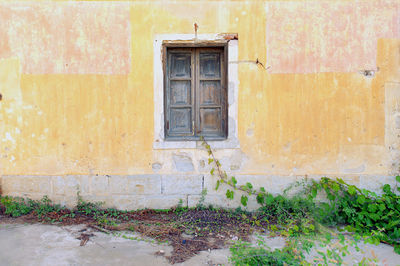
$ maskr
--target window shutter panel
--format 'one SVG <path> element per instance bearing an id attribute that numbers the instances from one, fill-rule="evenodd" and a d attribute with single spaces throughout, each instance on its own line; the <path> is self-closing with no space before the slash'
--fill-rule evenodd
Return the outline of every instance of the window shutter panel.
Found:
<path id="1" fill-rule="evenodd" d="M 196 96 L 197 100 L 198 134 L 205 137 L 224 137 L 224 131 L 223 118 L 224 110 L 224 101 L 225 95 L 224 91 L 223 66 L 223 52 L 219 49 L 209 49 L 206 48 L 197 50 L 197 63 L 198 67 L 197 71 L 198 79 L 196 88 L 197 92 Z"/>
<path id="2" fill-rule="evenodd" d="M 191 50 L 182 51 L 180 50 L 171 50 L 168 54 L 166 90 L 167 97 L 166 102 L 166 115 L 168 128 L 166 126 L 167 136 L 190 136 L 194 134 L 192 123 L 193 119 L 193 77 L 192 71 L 193 59 L 193 54 Z"/>
<path id="3" fill-rule="evenodd" d="M 227 91 L 226 87 L 227 79 L 226 73 L 227 67 L 225 59 L 227 52 L 226 48 L 214 47 L 201 47 L 187 48 L 165 47 L 165 80 L 164 88 L 165 96 L 165 135 L 167 140 L 198 140 L 202 136 L 208 139 L 212 139 L 221 140 L 227 137 Z"/>

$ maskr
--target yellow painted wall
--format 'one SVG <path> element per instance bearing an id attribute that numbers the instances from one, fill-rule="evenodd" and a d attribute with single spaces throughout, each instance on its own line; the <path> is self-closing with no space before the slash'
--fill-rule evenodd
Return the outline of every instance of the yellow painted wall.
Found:
<path id="1" fill-rule="evenodd" d="M 199 26 L 199 33 L 239 33 L 239 60 L 259 60 L 269 67 L 268 51 L 271 35 L 268 31 L 275 22 L 270 20 L 267 1 L 135 1 L 122 3 L 113 12 L 128 11 L 129 54 L 121 54 L 110 37 L 111 46 L 100 43 L 103 32 L 100 26 L 88 24 L 73 25 L 69 28 L 77 32 L 75 37 L 82 45 L 66 50 L 55 48 L 48 57 L 41 57 L 42 50 L 23 46 L 16 48 L 18 39 L 3 38 L 0 45 L 0 92 L 3 96 L 0 106 L 0 149 L 1 161 L 0 175 L 126 174 L 140 174 L 151 173 L 156 151 L 152 149 L 154 135 L 153 74 L 153 42 L 155 34 L 192 34 L 195 21 Z M 344 67 L 341 61 L 335 65 L 295 72 L 284 64 L 271 66 L 267 71 L 253 64 L 239 64 L 238 133 L 241 149 L 247 159 L 241 173 L 296 174 L 340 174 L 348 172 L 385 175 L 399 170 L 393 168 L 385 142 L 385 93 L 384 86 L 386 82 L 400 82 L 400 49 L 399 28 L 392 27 L 382 38 L 376 37 L 376 58 L 368 58 L 367 63 L 375 61 L 380 70 L 371 78 L 364 77 L 355 68 L 365 69 L 363 65 L 357 65 L 352 69 Z M 47 35 L 40 31 L 40 26 L 54 22 L 39 17 L 30 30 L 35 33 L 31 42 L 22 38 L 18 41 L 34 46 L 42 44 L 34 39 L 57 36 L 57 29 L 49 29 Z M 76 64 L 73 70 L 49 65 L 52 59 L 62 62 L 68 58 L 75 62 L 95 57 L 93 62 L 99 65 L 97 74 L 94 64 Z M 100 68 L 108 57 L 95 56 L 104 54 L 120 58 L 130 56 L 124 68 Z M 363 50 L 361 41 L 342 56 L 354 53 L 354 61 L 363 62 L 363 56 L 370 56 L 369 52 L 357 56 L 358 49 Z M 326 33 L 317 31 L 305 36 L 304 43 L 321 41 Z M 394 1 L 382 1 L 387 3 L 387 10 L 399 15 L 399 4 Z M 301 48 L 302 43 L 281 40 L 283 47 Z M 64 8 L 65 2 L 53 2 L 47 9 Z M 11 30 L 19 19 L 3 17 L 2 21 L 9 21 Z M 124 29 L 118 29 L 116 42 L 123 39 Z M 0 10 L 5 10 L 14 3 L 0 3 Z M 109 28 L 110 32 L 119 27 L 117 18 Z M 327 25 L 334 24 L 336 19 L 325 18 Z M 354 18 L 361 18 L 365 13 L 356 11 Z M 275 62 L 279 59 L 279 50 L 274 50 Z M 343 71 L 325 71 L 342 66 Z M 110 2 L 97 2 L 94 4 L 108 6 Z M 293 6 L 294 12 L 302 10 L 302 6 Z M 79 28 L 84 28 L 86 34 L 80 35 Z M 305 44 L 305 58 L 310 48 Z M 110 15 L 104 7 L 104 17 Z M 321 65 L 331 61 L 321 59 Z M 282 31 L 295 30 L 289 26 Z M 61 30 L 60 45 L 64 43 Z M 100 45 L 85 46 L 89 42 Z M 91 25 L 96 29 L 91 36 Z M 11 36 L 3 31 L 0 36 Z M 288 52 L 282 49 L 282 58 Z M 44 44 L 51 46 L 51 39 Z M 344 1 L 351 7 L 352 1 Z M 29 2 L 17 5 L 33 5 Z M 371 4 L 370 11 L 377 7 Z M 280 36 L 278 31 L 271 36 Z M 57 22 L 62 26 L 67 22 Z M 31 67 L 30 63 L 40 67 Z M 351 8 L 346 11 L 352 14 Z"/>

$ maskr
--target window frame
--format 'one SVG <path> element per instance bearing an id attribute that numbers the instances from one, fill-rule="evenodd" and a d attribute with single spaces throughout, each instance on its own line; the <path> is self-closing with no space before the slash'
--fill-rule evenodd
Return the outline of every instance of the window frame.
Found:
<path id="1" fill-rule="evenodd" d="M 221 60 L 221 91 L 222 95 L 221 100 L 221 112 L 220 123 L 222 136 L 203 135 L 204 139 L 212 141 L 225 141 L 229 138 L 228 127 L 229 122 L 228 115 L 228 72 L 229 74 L 228 65 L 228 42 L 224 41 L 211 41 L 185 42 L 175 42 L 164 41 L 162 44 L 162 58 L 163 80 L 163 89 L 164 137 L 163 135 L 165 141 L 177 142 L 182 141 L 198 141 L 202 138 L 194 129 L 198 130 L 200 126 L 198 109 L 200 111 L 198 91 L 200 85 L 199 78 L 199 52 L 203 49 L 217 49 L 222 52 L 223 57 Z M 191 94 L 196 96 L 191 99 L 193 107 L 192 112 L 192 121 L 194 121 L 192 127 L 193 135 L 169 136 L 167 130 L 169 119 L 168 114 L 167 95 L 169 92 L 167 75 L 168 49 L 177 49 L 187 50 L 191 49 L 191 64 L 192 76 L 193 74 L 193 66 L 195 65 L 196 72 L 192 78 L 191 84 L 195 84 L 195 87 L 191 86 Z M 193 59 L 194 56 L 195 62 Z"/>

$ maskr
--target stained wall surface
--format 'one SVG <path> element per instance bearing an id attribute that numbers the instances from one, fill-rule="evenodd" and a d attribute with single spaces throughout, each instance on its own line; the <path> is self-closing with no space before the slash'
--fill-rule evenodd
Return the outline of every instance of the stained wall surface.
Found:
<path id="1" fill-rule="evenodd" d="M 159 55 L 154 53 L 154 40 L 160 35 L 194 34 L 194 22 L 199 25 L 198 34 L 237 33 L 237 61 L 229 62 L 229 67 L 237 67 L 237 84 L 235 97 L 229 108 L 237 107 L 237 115 L 231 118 L 237 125 L 238 146 L 216 148 L 216 156 L 220 158 L 224 169 L 243 182 L 250 181 L 277 193 L 290 183 L 303 177 L 338 176 L 365 187 L 376 189 L 384 182 L 392 182 L 400 167 L 400 2 L 395 0 L 349 1 L 108 1 L 0 2 L 0 148 L 0 175 L 3 193 L 38 198 L 44 195 L 64 204 L 73 204 L 78 190 L 89 200 L 104 200 L 110 205 L 122 208 L 169 207 L 184 199 L 189 206 L 195 204 L 203 188 L 208 188 L 208 201 L 221 201 L 221 195 L 212 190 L 216 179 L 210 176 L 206 152 L 198 142 L 194 148 L 155 148 L 154 141 L 158 133 L 154 131 L 156 98 L 154 94 L 155 79 L 154 62 Z M 257 59 L 265 68 L 255 63 Z"/>

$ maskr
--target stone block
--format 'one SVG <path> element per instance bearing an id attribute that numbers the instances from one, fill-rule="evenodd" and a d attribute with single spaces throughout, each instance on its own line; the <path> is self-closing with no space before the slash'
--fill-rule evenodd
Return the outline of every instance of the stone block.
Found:
<path id="1" fill-rule="evenodd" d="M 53 203 L 61 205 L 71 209 L 76 208 L 78 200 L 76 195 L 74 196 L 66 196 L 58 195 L 54 195 L 49 198 L 51 199 Z"/>
<path id="2" fill-rule="evenodd" d="M 258 188 L 263 187 L 268 191 L 272 191 L 270 183 L 270 176 L 256 175 L 234 175 L 237 181 L 237 186 L 241 186 L 247 184 L 245 183 L 250 182 L 252 184 L 255 189 L 260 189 Z M 225 189 L 230 187 L 226 186 L 221 186 L 218 191 L 215 190 L 216 185 L 219 178 L 218 176 L 205 175 L 204 182 L 204 187 L 208 189 L 207 190 L 209 194 L 221 194 L 220 190 L 224 190 L 223 193 L 227 190 Z M 228 172 L 228 179 L 230 180 L 232 176 Z"/>
<path id="3" fill-rule="evenodd" d="M 48 194 L 41 193 L 37 193 L 27 192 L 26 193 L 22 192 L 13 192 L 6 195 L 16 197 L 21 197 L 27 199 L 37 200 L 41 200 L 44 196 L 48 196 Z"/>
<path id="4" fill-rule="evenodd" d="M 91 194 L 91 195 L 82 196 L 81 198 L 84 202 L 88 202 L 95 203 L 101 207 L 103 208 L 107 207 L 111 207 L 112 199 L 113 197 L 110 195 L 95 195 Z"/>
<path id="5" fill-rule="evenodd" d="M 123 175 L 111 175 L 113 176 L 109 176 L 109 192 L 112 194 L 128 194 L 128 181 L 127 176 Z"/>
<path id="6" fill-rule="evenodd" d="M 51 177 L 47 176 L 3 176 L 2 178 L 3 190 L 3 194 L 7 194 L 11 192 L 37 193 L 47 195 L 51 195 L 51 183 L 50 181 Z"/>
<path id="7" fill-rule="evenodd" d="M 206 195 L 203 205 L 207 207 L 211 205 L 214 207 L 233 209 L 240 207 L 243 209 L 250 211 L 254 211 L 260 207 L 257 203 L 255 199 L 255 196 L 250 196 L 248 201 L 248 205 L 245 207 L 241 204 L 240 199 L 241 201 L 241 195 L 243 195 L 243 192 L 237 191 L 235 191 L 234 199 L 232 200 L 228 199 L 225 195 Z M 189 195 L 188 198 L 188 207 L 196 207 L 200 201 L 201 197 L 200 195 Z"/>
<path id="8" fill-rule="evenodd" d="M 288 187 L 292 185 L 297 181 L 299 181 L 303 178 L 300 176 L 270 176 L 270 184 L 268 188 L 266 188 L 268 192 L 272 193 L 273 194 L 281 194 L 283 193 L 285 189 L 290 188 Z"/>
<path id="9" fill-rule="evenodd" d="M 219 181 L 219 177 L 215 176 L 210 175 L 212 174 L 206 174 L 208 175 L 204 175 L 204 189 L 207 189 L 207 194 L 210 195 L 221 194 L 221 192 L 222 188 L 220 187 L 218 191 L 215 190 L 217 182 L 218 179 Z"/>
<path id="10" fill-rule="evenodd" d="M 174 207 L 178 205 L 181 200 L 182 202 L 182 206 L 185 207 L 187 206 L 187 195 L 169 195 L 157 196 L 123 195 L 117 195 L 111 197 L 113 198 L 106 202 L 106 206 L 115 208 L 123 210 L 135 210 L 148 208 L 159 209 L 168 209 Z"/>
<path id="11" fill-rule="evenodd" d="M 110 176 L 108 175 L 95 175 L 97 176 L 92 176 L 91 179 L 90 186 L 91 186 L 90 190 L 90 194 L 93 195 L 108 195 L 109 193 L 109 180 Z"/>
<path id="12" fill-rule="evenodd" d="M 131 193 L 145 195 L 157 195 L 161 194 L 161 176 L 159 175 L 142 175 L 140 176 L 129 176 L 127 177 L 128 183 L 128 192 Z"/>
<path id="13" fill-rule="evenodd" d="M 172 154 L 174 155 L 172 156 L 175 168 L 176 171 L 181 172 L 193 172 L 194 170 L 194 166 L 192 160 L 192 159 L 188 154 L 184 153 L 180 153 L 176 154 Z"/>
<path id="14" fill-rule="evenodd" d="M 343 181 L 351 185 L 354 185 L 358 187 L 360 186 L 360 176 L 358 175 L 347 175 L 339 177 L 344 180 Z M 337 177 L 335 176 L 334 178 L 333 176 L 330 178 L 336 180 Z"/>
<path id="15" fill-rule="evenodd" d="M 118 194 L 149 195 L 157 195 L 161 194 L 161 175 L 137 175 L 133 176 L 109 176 L 110 186 L 110 193 L 114 194 Z"/>
<path id="16" fill-rule="evenodd" d="M 161 183 L 162 189 L 161 188 L 162 194 L 172 195 L 179 194 L 200 194 L 203 188 L 203 175 L 163 175 Z"/>
<path id="17" fill-rule="evenodd" d="M 23 191 L 23 189 L 21 181 L 22 180 L 17 177 L 9 176 L 3 176 L 2 179 L 2 193 L 5 195 L 10 195 L 10 193 L 19 192 Z"/>
<path id="18" fill-rule="evenodd" d="M 109 202 L 107 200 L 106 206 L 116 208 L 122 210 L 131 210 L 144 209 L 146 204 L 145 203 L 145 197 L 137 195 L 113 195 Z"/>
<path id="19" fill-rule="evenodd" d="M 289 188 L 292 184 L 305 178 L 302 176 L 280 176 L 258 175 L 235 175 L 237 182 L 237 187 L 244 185 L 248 182 L 252 184 L 253 188 L 257 190 L 262 187 L 268 192 L 275 195 L 284 193 L 285 189 Z M 215 189 L 218 177 L 209 175 L 205 175 L 204 183 L 204 187 L 206 188 L 209 195 L 225 195 L 227 189 L 232 189 L 227 184 L 221 184 L 217 192 Z M 294 186 L 287 192 L 288 195 L 292 195 L 298 192 L 300 189 Z M 228 174 L 228 178 L 231 179 L 231 175 Z"/>
<path id="20" fill-rule="evenodd" d="M 149 196 L 145 198 L 145 208 L 146 208 L 168 209 L 176 206 L 181 202 L 182 202 L 182 206 L 185 207 L 187 206 L 187 196 L 185 195 L 164 195 L 160 196 Z"/>
<path id="21" fill-rule="evenodd" d="M 382 190 L 383 185 L 387 183 L 390 179 L 391 178 L 387 176 L 367 175 L 363 175 L 361 176 L 360 177 L 360 188 L 370 190 L 375 192 L 378 194 L 382 194 L 383 191 Z"/>
<path id="22" fill-rule="evenodd" d="M 80 195 L 85 195 L 89 194 L 89 182 L 90 178 L 91 177 L 82 175 L 83 176 L 68 175 L 66 176 L 62 176 L 52 177 L 53 194 L 58 195 L 62 195 L 75 196 L 76 198 L 78 190 Z"/>
<path id="23" fill-rule="evenodd" d="M 53 190 L 53 194 L 58 195 L 65 195 L 65 191 L 66 183 L 65 176 L 58 176 L 56 177 L 52 177 L 52 181 L 51 179 Z"/>

